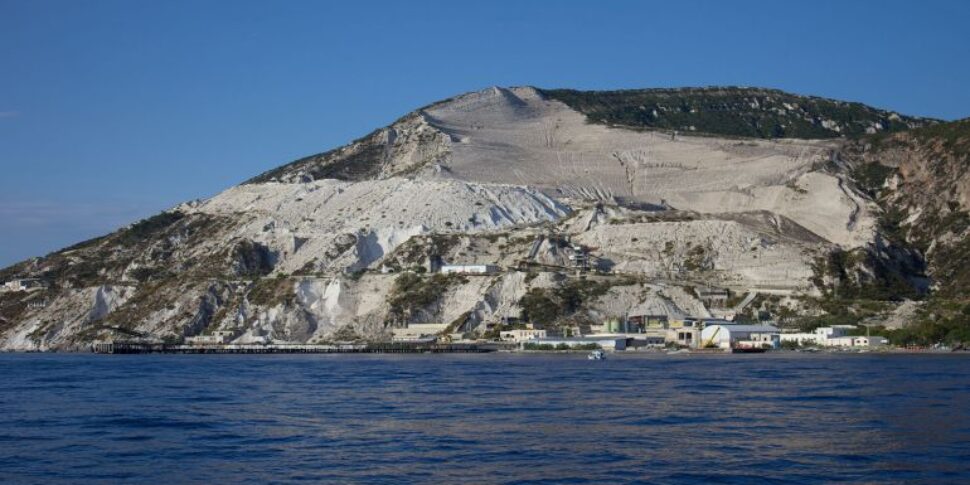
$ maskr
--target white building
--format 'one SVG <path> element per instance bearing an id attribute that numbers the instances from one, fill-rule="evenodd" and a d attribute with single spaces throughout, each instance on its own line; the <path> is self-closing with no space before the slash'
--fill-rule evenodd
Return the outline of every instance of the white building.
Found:
<path id="1" fill-rule="evenodd" d="M 879 347 L 887 345 L 889 343 L 887 338 L 879 336 L 860 336 L 856 338 L 855 345 L 853 346 L 860 347 Z"/>
<path id="2" fill-rule="evenodd" d="M 780 336 L 781 342 L 793 342 L 803 346 L 836 347 L 864 347 L 885 345 L 888 341 L 882 337 L 848 336 L 849 331 L 856 330 L 857 326 L 847 325 L 836 325 L 828 327 L 818 327 L 812 332 L 788 333 L 782 333 Z"/>
<path id="3" fill-rule="evenodd" d="M 670 328 L 666 330 L 666 334 L 665 343 L 670 343 L 678 346 L 692 348 L 697 348 L 699 344 L 701 331 L 699 328 L 691 326 L 682 326 L 678 328 Z"/>
<path id="4" fill-rule="evenodd" d="M 868 336 L 845 336 L 826 340 L 825 346 L 832 347 L 877 347 L 886 345 L 888 341 L 886 338 L 878 336 L 866 337 Z"/>
<path id="5" fill-rule="evenodd" d="M 500 331 L 500 337 L 502 340 L 515 342 L 518 343 L 547 337 L 547 332 L 543 329 L 512 329 L 514 330 Z"/>
<path id="6" fill-rule="evenodd" d="M 447 264 L 441 266 L 440 271 L 443 274 L 491 274 L 498 273 L 500 270 L 499 266 L 487 264 L 471 264 L 463 265 Z"/>
<path id="7" fill-rule="evenodd" d="M 701 348 L 712 345 L 724 349 L 731 349 L 737 346 L 755 346 L 768 345 L 772 348 L 780 347 L 779 331 L 776 327 L 765 325 L 732 325 L 716 324 L 705 326 L 701 333 Z"/>
<path id="8" fill-rule="evenodd" d="M 565 344 L 570 347 L 576 347 L 594 344 L 605 350 L 626 350 L 627 339 L 623 337 L 610 337 L 606 336 L 600 337 L 588 336 L 590 337 L 555 337 L 541 338 L 530 341 L 527 343 L 543 344 L 557 346 Z"/>
<path id="9" fill-rule="evenodd" d="M 46 288 L 47 284 L 43 280 L 36 278 L 22 278 L 5 282 L 2 288 L 6 291 L 26 291 L 37 288 Z"/>
<path id="10" fill-rule="evenodd" d="M 626 347 L 632 347 L 636 348 L 643 347 L 662 347 L 666 344 L 667 330 L 662 329 L 648 329 L 638 332 L 620 332 L 598 333 L 585 335 L 584 338 L 593 339 L 613 339 L 611 340 L 624 339 L 626 342 Z"/>
<path id="11" fill-rule="evenodd" d="M 411 341 L 424 339 L 430 337 L 434 337 L 447 329 L 450 324 L 442 323 L 413 323 L 404 328 L 397 328 L 391 329 L 392 335 L 392 340 L 397 341 Z"/>

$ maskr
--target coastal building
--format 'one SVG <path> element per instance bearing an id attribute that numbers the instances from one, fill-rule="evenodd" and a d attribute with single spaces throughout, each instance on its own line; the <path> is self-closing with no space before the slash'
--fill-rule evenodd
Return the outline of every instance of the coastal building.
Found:
<path id="1" fill-rule="evenodd" d="M 769 325 L 716 324 L 705 326 L 701 332 L 701 340 L 700 347 L 716 347 L 724 349 L 753 346 L 761 347 L 766 345 L 777 349 L 780 345 L 779 330 L 775 327 Z"/>
<path id="2" fill-rule="evenodd" d="M 463 265 L 451 264 L 440 265 L 440 272 L 443 274 L 493 274 L 497 273 L 501 270 L 498 266 L 489 264 L 465 264 Z"/>
<path id="3" fill-rule="evenodd" d="M 543 329 L 528 328 L 524 329 L 515 329 L 500 332 L 500 338 L 505 341 L 509 341 L 519 343 L 547 337 L 547 332 Z"/>
<path id="4" fill-rule="evenodd" d="M 640 329 L 636 332 L 608 332 L 589 334 L 584 337 L 596 339 L 626 339 L 626 348 L 662 347 L 665 345 L 667 337 L 667 330 L 663 329 L 649 329 Z"/>
<path id="5" fill-rule="evenodd" d="M 697 327 L 682 327 L 676 328 L 668 328 L 666 331 L 666 339 L 665 343 L 671 344 L 682 347 L 695 348 L 699 345 L 701 334 L 701 330 Z"/>
<path id="6" fill-rule="evenodd" d="M 391 329 L 393 341 L 413 341 L 430 337 L 435 337 L 449 327 L 449 324 L 443 323 L 412 323 L 403 328 L 397 328 Z"/>
<path id="7" fill-rule="evenodd" d="M 527 343 L 543 344 L 556 346 L 565 345 L 571 347 L 579 347 L 594 344 L 605 350 L 625 350 L 627 347 L 628 339 L 621 336 L 588 336 L 584 337 L 554 337 L 538 338 Z"/>
<path id="8" fill-rule="evenodd" d="M 669 318 L 667 314 L 640 314 L 638 315 L 630 315 L 627 320 L 630 325 L 645 329 L 650 328 L 669 328 Z"/>
<path id="9" fill-rule="evenodd" d="M 855 338 L 854 347 L 880 347 L 888 345 L 889 343 L 888 339 L 884 337 L 880 336 L 860 336 Z"/>
<path id="10" fill-rule="evenodd" d="M 651 293 L 644 300 L 629 310 L 626 320 L 629 326 L 629 331 L 639 331 L 636 329 L 665 329 L 669 327 L 672 320 L 682 320 L 688 316 L 675 304 L 670 300 L 657 293 Z"/>
<path id="11" fill-rule="evenodd" d="M 226 342 L 224 337 L 215 335 L 198 335 L 198 336 L 185 337 L 185 343 L 189 345 L 216 345 L 225 344 Z"/>
<path id="12" fill-rule="evenodd" d="M 886 345 L 888 341 L 883 337 L 853 336 L 847 335 L 858 328 L 852 325 L 834 325 L 826 327 L 819 327 L 811 332 L 784 333 L 780 334 L 780 342 L 792 342 L 800 346 L 837 347 L 865 347 Z"/>

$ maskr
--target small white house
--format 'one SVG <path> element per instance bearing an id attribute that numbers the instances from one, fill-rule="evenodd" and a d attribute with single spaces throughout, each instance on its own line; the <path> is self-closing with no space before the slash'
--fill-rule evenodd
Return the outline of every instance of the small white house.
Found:
<path id="1" fill-rule="evenodd" d="M 716 324 L 705 326 L 701 333 L 701 347 L 713 345 L 723 349 L 731 349 L 740 343 L 761 345 L 766 344 L 774 348 L 780 347 L 779 331 L 776 327 L 765 325 L 746 325 L 734 324 L 728 325 Z"/>
<path id="2" fill-rule="evenodd" d="M 884 337 L 880 336 L 860 336 L 856 337 L 855 346 L 860 347 L 879 347 L 883 346 L 888 345 L 888 339 Z"/>
<path id="3" fill-rule="evenodd" d="M 449 265 L 441 265 L 440 272 L 443 274 L 494 274 L 499 272 L 500 268 L 495 265 L 485 264 Z"/>

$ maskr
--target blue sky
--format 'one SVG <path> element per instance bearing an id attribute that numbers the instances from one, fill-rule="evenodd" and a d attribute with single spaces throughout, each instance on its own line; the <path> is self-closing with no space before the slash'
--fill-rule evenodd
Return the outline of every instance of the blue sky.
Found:
<path id="1" fill-rule="evenodd" d="M 431 101 L 493 85 L 529 85 L 586 89 L 718 85 L 762 86 L 862 102 L 908 114 L 954 119 L 970 115 L 970 1 L 801 2 L 641 1 L 392 2 L 256 1 L 92 1 L 0 0 L 0 266 L 96 236 L 186 200 L 208 196 L 284 162 L 340 145 Z"/>

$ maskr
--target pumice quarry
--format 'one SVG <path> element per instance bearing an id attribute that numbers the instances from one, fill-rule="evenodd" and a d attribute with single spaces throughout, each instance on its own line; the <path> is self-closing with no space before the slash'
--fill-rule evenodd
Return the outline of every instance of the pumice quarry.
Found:
<path id="1" fill-rule="evenodd" d="M 970 306 L 963 306 L 970 183 L 957 167 L 970 141 L 967 121 L 945 123 L 850 103 L 759 88 L 725 87 L 590 92 L 526 87 L 492 87 L 430 104 L 344 146 L 279 166 L 207 199 L 189 201 L 103 236 L 0 270 L 0 350 L 17 351 L 135 351 L 364 351 L 521 349 L 744 351 L 806 347 L 856 349 L 911 346 L 956 348 L 970 339 L 965 328 L 952 325 Z"/>

